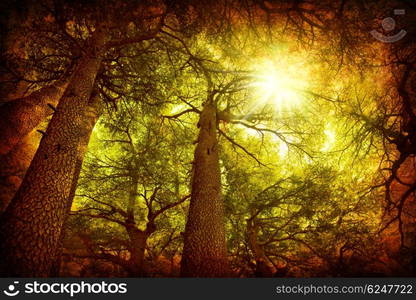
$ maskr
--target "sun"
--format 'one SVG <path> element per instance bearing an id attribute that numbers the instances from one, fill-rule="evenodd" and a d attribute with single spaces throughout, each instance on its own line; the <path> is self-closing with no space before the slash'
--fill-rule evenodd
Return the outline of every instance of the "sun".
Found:
<path id="1" fill-rule="evenodd" d="M 280 112 L 290 110 L 300 106 L 302 103 L 305 95 L 304 91 L 308 89 L 309 83 L 308 71 L 303 65 L 282 61 L 278 63 L 270 60 L 266 60 L 254 65 L 255 74 L 253 85 L 255 88 L 255 95 L 259 104 L 272 104 L 276 110 Z"/>

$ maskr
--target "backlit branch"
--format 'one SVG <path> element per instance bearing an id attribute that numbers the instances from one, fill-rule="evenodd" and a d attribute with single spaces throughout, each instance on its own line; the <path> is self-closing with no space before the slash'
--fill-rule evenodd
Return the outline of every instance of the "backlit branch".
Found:
<path id="1" fill-rule="evenodd" d="M 271 129 L 265 128 L 261 128 L 254 126 L 256 125 L 251 125 L 245 122 L 239 121 L 233 120 L 235 121 L 230 121 L 230 123 L 243 125 L 244 126 L 248 128 L 252 129 L 263 135 L 264 133 L 265 132 L 273 134 L 285 143 L 290 146 L 292 146 L 296 148 L 307 155 L 311 158 L 313 158 L 314 157 L 299 145 L 295 143 L 291 142 L 288 141 L 282 132 L 279 132 Z"/>
<path id="2" fill-rule="evenodd" d="M 262 166 L 267 166 L 261 162 L 257 157 L 246 149 L 246 148 L 239 144 L 234 140 L 223 132 L 220 128 L 217 128 L 218 132 L 227 139 L 230 143 L 239 148 L 249 156 L 255 160 L 258 164 Z"/>

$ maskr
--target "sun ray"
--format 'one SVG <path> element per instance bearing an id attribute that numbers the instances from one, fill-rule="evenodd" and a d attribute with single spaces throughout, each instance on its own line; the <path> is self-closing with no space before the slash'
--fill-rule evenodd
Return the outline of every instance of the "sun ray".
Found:
<path id="1" fill-rule="evenodd" d="M 255 89 L 256 102 L 255 107 L 262 106 L 269 104 L 273 106 L 277 113 L 281 113 L 286 112 L 301 106 L 304 98 L 304 94 L 302 91 L 306 90 L 309 86 L 309 76 L 307 68 L 305 68 L 303 63 L 291 63 L 282 59 L 279 64 L 271 60 L 266 60 L 254 65 L 253 69 L 255 70 L 255 80 L 251 85 Z"/>

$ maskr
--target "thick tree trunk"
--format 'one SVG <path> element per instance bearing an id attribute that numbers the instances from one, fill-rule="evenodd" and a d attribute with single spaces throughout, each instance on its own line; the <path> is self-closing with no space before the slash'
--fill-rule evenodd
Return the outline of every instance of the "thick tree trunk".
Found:
<path id="1" fill-rule="evenodd" d="M 0 155 L 4 155 L 11 151 L 20 141 L 50 115 L 52 114 L 53 110 L 48 105 L 56 106 L 64 93 L 65 89 L 68 85 L 68 81 L 59 81 L 57 83 L 34 92 L 30 95 L 23 98 L 10 101 L 0 106 Z"/>
<path id="2" fill-rule="evenodd" d="M 55 112 L 22 184 L 15 196 L 3 215 L 0 224 L 0 269 L 3 276 L 45 277 L 49 275 L 61 234 L 61 230 L 67 214 L 68 201 L 78 158 L 78 149 L 83 123 L 83 113 L 88 103 L 97 73 L 103 57 L 107 35 L 105 30 L 98 28 L 92 36 L 65 92 Z"/>
<path id="3" fill-rule="evenodd" d="M 221 193 L 220 173 L 217 137 L 217 132 L 216 107 L 211 103 L 206 103 L 202 112 L 198 125 L 200 129 L 197 145 L 194 156 L 194 165 L 192 181 L 192 188 L 190 205 L 184 238 L 184 246 L 181 267 L 181 276 L 186 277 L 225 277 L 230 275 L 226 249 L 224 215 L 223 199 Z"/>
<path id="4" fill-rule="evenodd" d="M 88 146 L 92 132 L 98 120 L 102 113 L 102 103 L 98 93 L 94 92 L 91 96 L 91 98 L 86 109 L 84 113 L 84 117 L 82 121 L 84 123 L 82 132 L 81 132 L 79 144 L 78 156 L 75 168 L 72 182 L 71 189 L 67 202 L 67 211 L 64 223 L 56 252 L 50 275 L 52 277 L 58 277 L 60 272 L 61 259 L 63 248 L 63 244 L 65 236 L 66 226 L 67 221 L 75 195 L 77 187 L 78 180 L 80 175 L 85 154 L 88 148 Z"/>
<path id="5" fill-rule="evenodd" d="M 72 183 L 71 190 L 70 194 L 68 198 L 67 209 L 66 207 L 67 214 L 64 221 L 56 250 L 56 253 L 52 257 L 53 262 L 51 268 L 49 276 L 52 277 L 59 277 L 61 268 L 62 256 L 63 251 L 64 247 L 64 242 L 65 234 L 67 226 L 66 224 L 75 194 L 80 172 L 81 172 L 83 159 L 78 159 L 75 166 L 73 182 Z"/>
<path id="6" fill-rule="evenodd" d="M 0 154 L 0 212 L 4 211 L 18 189 L 29 166 L 35 154 L 41 138 L 41 133 L 36 131 L 36 129 L 43 129 L 48 115 L 52 114 L 52 109 L 46 104 L 56 105 L 61 97 L 68 82 L 59 82 L 52 86 L 46 87 L 24 98 L 11 101 L 0 107 L 0 147 L 2 154 Z"/>

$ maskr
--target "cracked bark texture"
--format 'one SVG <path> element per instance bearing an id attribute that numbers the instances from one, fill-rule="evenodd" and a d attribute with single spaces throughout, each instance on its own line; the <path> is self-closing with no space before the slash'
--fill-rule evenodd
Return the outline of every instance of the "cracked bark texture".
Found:
<path id="1" fill-rule="evenodd" d="M 187 223 L 185 229 L 183 254 L 181 264 L 181 277 L 225 277 L 230 275 L 226 248 L 223 199 L 221 193 L 220 173 L 217 134 L 216 108 L 212 102 L 207 102 L 201 113 L 198 125 L 200 130 L 194 156 L 194 160 L 191 197 Z"/>
<path id="2" fill-rule="evenodd" d="M 0 108 L 0 114 L 2 117 L 0 120 L 0 155 L 5 155 L 9 152 L 27 135 L 52 113 L 53 111 L 48 105 L 56 106 L 64 93 L 65 89 L 68 84 L 67 80 L 63 80 L 34 92 L 28 96 L 10 101 L 4 104 Z"/>
<path id="3" fill-rule="evenodd" d="M 49 275 L 54 259 L 54 255 L 59 243 L 61 232 L 67 213 L 67 201 L 70 194 L 78 158 L 78 149 L 83 123 L 83 113 L 87 106 L 102 59 L 105 49 L 106 40 L 108 35 L 104 28 L 98 27 L 89 40 L 82 57 L 78 63 L 71 80 L 55 112 L 33 160 L 19 189 L 0 220 L 0 272 L 1 276 L 30 277 L 45 277 Z"/>
<path id="4" fill-rule="evenodd" d="M 63 248 L 63 241 L 65 237 L 66 225 L 67 221 L 76 192 L 78 180 L 80 175 L 85 154 L 87 152 L 88 146 L 92 132 L 97 122 L 103 111 L 101 100 L 97 91 L 94 91 L 91 96 L 90 100 L 84 114 L 82 127 L 78 149 L 78 155 L 74 171 L 71 188 L 67 201 L 66 214 L 57 249 L 53 259 L 54 262 L 52 266 L 50 276 L 53 277 L 58 277 L 60 272 L 61 259 Z"/>
<path id="5" fill-rule="evenodd" d="M 44 129 L 46 125 L 48 116 L 52 114 L 52 109 L 47 105 L 50 104 L 56 106 L 62 96 L 67 85 L 67 81 L 60 81 L 51 86 L 40 89 L 29 96 L 11 101 L 0 107 L 0 113 L 3 117 L 0 121 L 0 188 L 0 212 L 4 211 L 18 189 L 29 166 L 35 154 L 42 135 L 36 129 Z"/>

